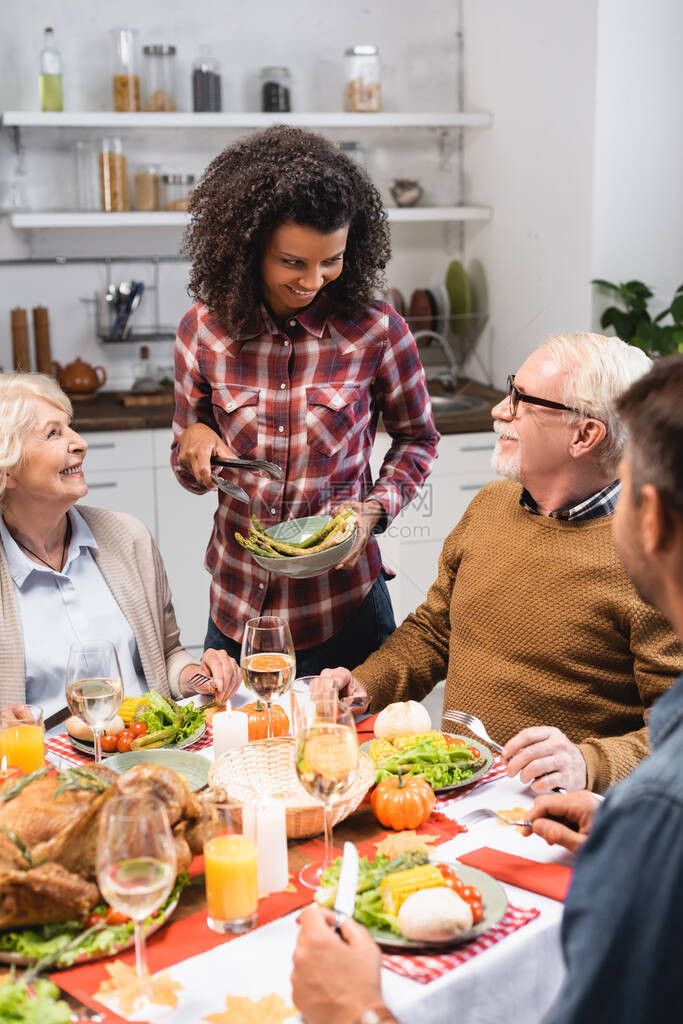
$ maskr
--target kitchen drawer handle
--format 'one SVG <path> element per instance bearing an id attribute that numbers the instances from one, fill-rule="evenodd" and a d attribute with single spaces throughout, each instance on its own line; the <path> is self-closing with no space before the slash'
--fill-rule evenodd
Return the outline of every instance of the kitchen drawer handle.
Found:
<path id="1" fill-rule="evenodd" d="M 89 443 L 89 450 L 99 450 L 112 449 L 116 446 L 114 442 L 106 442 L 94 443 L 93 442 Z"/>
<path id="2" fill-rule="evenodd" d="M 89 490 L 109 488 L 116 488 L 118 485 L 118 483 L 114 481 L 110 482 L 88 483 Z"/>
<path id="3" fill-rule="evenodd" d="M 468 445 L 462 446 L 460 450 L 463 452 L 490 451 L 491 451 L 495 448 L 495 444 L 483 444 L 481 445 Z"/>
<path id="4" fill-rule="evenodd" d="M 459 485 L 461 490 L 466 491 L 479 490 L 486 486 L 486 481 L 481 483 L 463 484 Z"/>

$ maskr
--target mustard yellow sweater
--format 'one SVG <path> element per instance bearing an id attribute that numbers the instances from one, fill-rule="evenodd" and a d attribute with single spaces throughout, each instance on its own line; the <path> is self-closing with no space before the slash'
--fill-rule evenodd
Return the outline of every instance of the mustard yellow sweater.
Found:
<path id="1" fill-rule="evenodd" d="M 503 744 L 524 727 L 554 724 L 579 746 L 586 763 L 589 788 L 599 792 L 628 773 L 648 751 L 645 724 L 645 711 L 683 670 L 683 652 L 664 618 L 639 599 L 618 558 L 612 536 L 611 517 L 574 523 L 534 515 L 519 506 L 520 485 L 506 481 L 489 484 L 474 499 L 446 541 L 440 557 L 438 577 L 421 606 L 353 673 L 371 693 L 373 711 L 402 698 L 422 700 L 438 681 L 446 677 L 445 707 L 472 712 L 483 720 L 491 736 Z"/>

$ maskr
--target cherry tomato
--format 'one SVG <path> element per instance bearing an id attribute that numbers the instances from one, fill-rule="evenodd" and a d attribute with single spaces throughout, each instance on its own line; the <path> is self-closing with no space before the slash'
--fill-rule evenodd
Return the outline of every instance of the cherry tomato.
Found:
<path id="1" fill-rule="evenodd" d="M 108 925 L 119 925 L 128 923 L 131 919 L 125 914 L 110 907 L 107 912 L 106 917 L 106 921 Z"/>
<path id="2" fill-rule="evenodd" d="M 479 749 L 473 746 L 469 746 L 468 749 L 469 753 L 476 759 L 478 760 L 481 756 Z"/>
<path id="3" fill-rule="evenodd" d="M 464 886 L 460 894 L 463 899 L 470 904 L 474 902 L 482 902 L 481 892 L 475 886 Z"/>
<path id="4" fill-rule="evenodd" d="M 143 721 L 133 721 L 129 728 L 135 737 L 136 736 L 144 735 L 148 732 L 148 728 L 147 724 Z"/>
<path id="5" fill-rule="evenodd" d="M 118 735 L 113 734 L 103 734 L 101 741 L 101 746 L 103 751 L 108 752 L 113 752 L 117 750 Z"/>
<path id="6" fill-rule="evenodd" d="M 120 752 L 125 752 L 130 751 L 132 742 L 135 737 L 133 733 L 128 729 L 124 729 L 118 736 L 117 745 L 117 750 Z"/>
<path id="7" fill-rule="evenodd" d="M 483 906 L 481 901 L 473 901 L 469 904 L 472 913 L 473 919 L 473 924 L 478 924 L 482 920 L 484 915 L 483 910 Z"/>
<path id="8" fill-rule="evenodd" d="M 106 919 L 106 915 L 99 913 L 92 913 L 86 918 L 85 925 L 86 929 L 93 927 L 98 924 L 104 923 Z"/>
<path id="9" fill-rule="evenodd" d="M 446 864 L 436 864 L 437 867 L 447 884 L 454 883 L 458 880 L 458 876 L 452 867 Z"/>

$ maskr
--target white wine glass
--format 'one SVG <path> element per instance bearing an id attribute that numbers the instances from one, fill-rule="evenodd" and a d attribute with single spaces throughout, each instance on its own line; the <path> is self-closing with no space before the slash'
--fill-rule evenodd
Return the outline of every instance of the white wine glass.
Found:
<path id="1" fill-rule="evenodd" d="M 274 616 L 260 616 L 247 621 L 242 642 L 240 662 L 243 682 L 265 704 L 267 721 L 267 737 L 271 739 L 271 707 L 273 698 L 287 693 L 290 689 L 295 676 L 296 664 L 294 647 L 287 619 Z"/>
<path id="2" fill-rule="evenodd" d="M 92 729 L 94 736 L 94 754 L 96 763 L 101 761 L 101 735 L 107 722 L 119 711 L 123 698 L 123 686 L 121 669 L 114 644 L 109 641 L 99 640 L 72 644 L 69 653 L 66 672 L 66 699 L 72 713 Z"/>
<path id="3" fill-rule="evenodd" d="M 141 980 L 148 976 L 143 923 L 147 917 L 157 911 L 171 893 L 176 877 L 176 857 L 175 846 L 166 811 L 162 803 L 154 797 L 148 796 L 113 797 L 104 805 L 100 818 L 97 853 L 97 879 L 103 897 L 110 906 L 133 919 L 135 932 L 136 973 Z"/>
<path id="4" fill-rule="evenodd" d="M 336 692 L 320 693 L 308 703 L 308 709 L 302 708 L 304 721 L 296 736 L 295 764 L 299 781 L 308 793 L 323 804 L 324 818 L 324 855 L 322 865 L 311 864 L 301 870 L 299 877 L 302 883 L 311 888 L 318 888 L 322 873 L 331 865 L 332 841 L 331 806 L 344 796 L 357 777 L 360 755 L 353 714 L 339 702 Z"/>

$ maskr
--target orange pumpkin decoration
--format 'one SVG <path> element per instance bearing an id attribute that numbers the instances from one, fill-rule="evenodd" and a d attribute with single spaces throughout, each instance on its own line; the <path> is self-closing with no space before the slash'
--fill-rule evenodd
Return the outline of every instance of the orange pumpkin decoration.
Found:
<path id="1" fill-rule="evenodd" d="M 418 828 L 430 815 L 435 802 L 434 790 L 424 778 L 410 776 L 402 777 L 400 773 L 379 782 L 371 796 L 371 808 L 377 819 L 382 825 L 395 831 Z"/>
<path id="2" fill-rule="evenodd" d="M 248 720 L 248 741 L 267 739 L 267 714 L 265 704 L 258 700 L 245 706 L 239 710 L 247 714 Z M 286 736 L 289 731 L 289 719 L 281 706 L 274 704 L 270 708 L 271 726 L 271 733 L 273 737 Z"/>

